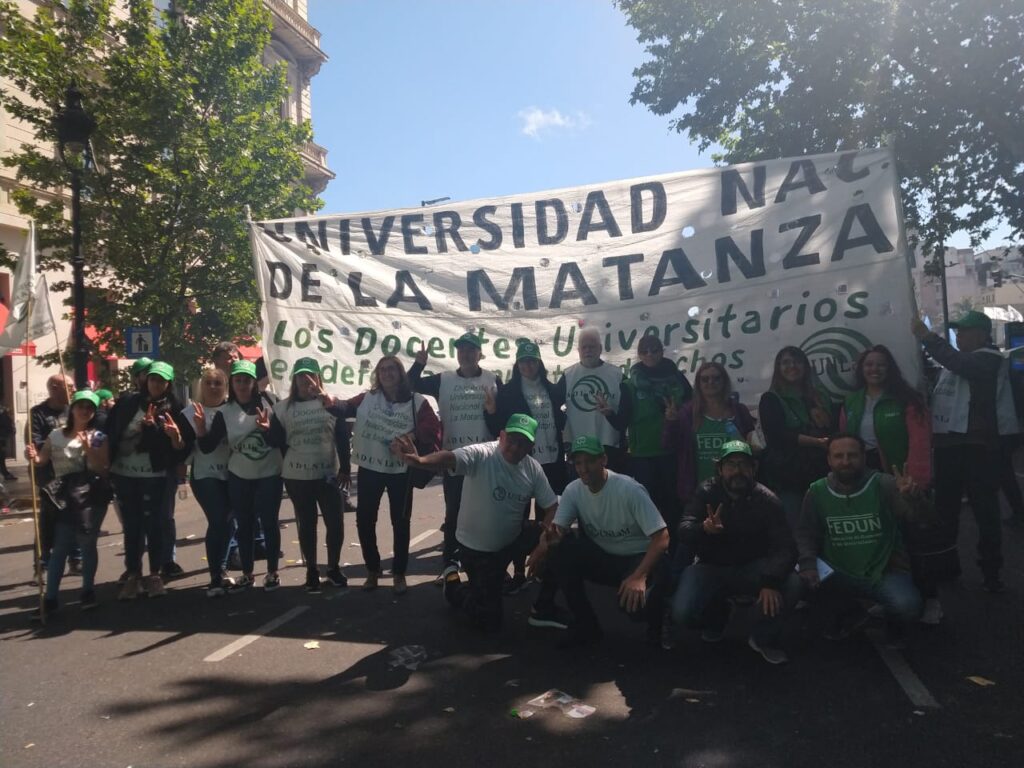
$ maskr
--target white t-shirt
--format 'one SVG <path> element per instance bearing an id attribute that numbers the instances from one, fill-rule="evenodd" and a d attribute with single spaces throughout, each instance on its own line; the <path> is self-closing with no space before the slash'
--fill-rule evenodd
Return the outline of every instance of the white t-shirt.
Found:
<path id="1" fill-rule="evenodd" d="M 610 408 L 617 412 L 619 408 L 620 387 L 624 376 L 619 367 L 603 361 L 597 368 L 587 368 L 578 363 L 566 369 L 564 375 L 566 390 L 566 413 L 567 417 L 565 441 L 571 443 L 574 438 L 582 436 L 595 436 L 606 446 L 618 446 L 620 438 L 619 432 L 613 428 L 606 418 L 597 408 L 597 395 L 604 395 Z"/>
<path id="2" fill-rule="evenodd" d="M 86 469 L 85 447 L 75 434 L 67 438 L 61 429 L 54 429 L 50 434 L 47 439 L 50 444 L 50 456 L 55 476 L 60 477 L 82 471 Z M 94 432 L 90 430 L 87 434 L 91 437 Z"/>
<path id="3" fill-rule="evenodd" d="M 561 459 L 561 447 L 559 443 L 550 396 L 547 390 L 539 380 L 531 381 L 525 378 L 521 378 L 522 392 L 533 417 L 538 423 L 535 442 L 532 456 L 543 465 L 553 463 Z"/>
<path id="4" fill-rule="evenodd" d="M 226 438 L 210 453 L 203 453 L 196 444 L 189 461 L 191 462 L 193 479 L 209 479 L 228 480 L 228 461 L 230 453 L 230 448 Z M 224 405 L 204 408 L 204 416 L 207 432 L 209 432 L 215 415 L 222 409 Z M 195 403 L 191 401 L 182 411 L 183 418 L 194 428 Z"/>
<path id="5" fill-rule="evenodd" d="M 402 403 L 393 403 L 387 400 L 383 391 L 367 392 L 357 407 L 355 425 L 352 436 L 352 460 L 358 467 L 388 474 L 400 474 L 408 471 L 408 466 L 390 452 L 390 444 L 396 437 L 415 431 L 418 414 L 425 401 L 422 395 L 414 394 L 413 400 Z"/>
<path id="6" fill-rule="evenodd" d="M 234 402 L 230 402 L 220 410 L 226 426 L 228 443 L 230 447 L 228 466 L 229 472 L 242 479 L 253 480 L 276 476 L 281 474 L 282 459 L 280 450 L 268 444 L 263 430 L 256 425 L 256 415 L 247 414 L 240 404 Z M 262 400 L 259 407 L 266 407 Z"/>
<path id="7" fill-rule="evenodd" d="M 337 452 L 334 439 L 336 418 L 326 411 L 319 398 L 306 401 L 280 400 L 273 408 L 274 415 L 285 429 L 288 447 L 283 459 L 282 478 L 295 480 L 319 480 L 336 475 L 338 466 Z"/>
<path id="8" fill-rule="evenodd" d="M 446 371 L 440 374 L 438 401 L 439 413 L 443 429 L 443 450 L 453 450 L 461 446 L 486 442 L 492 439 L 484 418 L 485 390 L 494 389 L 496 385 L 495 373 L 483 371 L 478 376 L 470 378 L 459 376 L 457 372 Z"/>
<path id="9" fill-rule="evenodd" d="M 666 524 L 643 486 L 631 478 L 609 470 L 607 481 L 599 493 L 593 493 L 578 479 L 570 483 L 561 496 L 554 523 L 564 528 L 569 528 L 574 521 L 579 520 L 581 528 L 591 540 L 611 555 L 633 555 L 645 553 L 650 543 L 650 537 L 665 528 Z"/>
<path id="10" fill-rule="evenodd" d="M 879 401 L 879 397 L 871 397 L 866 395 L 863 414 L 859 428 L 859 433 L 865 444 L 868 449 L 878 449 L 878 443 L 874 421 L 874 410 Z"/>
<path id="11" fill-rule="evenodd" d="M 461 447 L 455 450 L 456 467 L 453 474 L 465 476 L 455 538 L 463 545 L 482 552 L 496 552 L 514 542 L 522 530 L 526 505 L 534 498 L 542 508 L 548 508 L 557 503 L 557 497 L 552 490 L 540 464 L 531 456 L 524 457 L 518 464 L 512 465 L 505 460 L 498 449 L 498 441 Z"/>

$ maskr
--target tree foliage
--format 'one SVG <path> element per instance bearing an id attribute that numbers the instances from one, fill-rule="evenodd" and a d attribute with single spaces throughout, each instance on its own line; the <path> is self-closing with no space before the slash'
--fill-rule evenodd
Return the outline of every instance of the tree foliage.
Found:
<path id="1" fill-rule="evenodd" d="M 633 71 L 637 81 L 630 100 L 660 115 L 674 115 L 671 125 L 706 149 L 715 142 L 726 150 L 717 158 L 731 163 L 894 143 L 903 180 L 903 198 L 907 219 L 929 253 L 956 231 L 969 231 L 975 246 L 1003 222 L 1009 225 L 1013 239 L 1024 239 L 1024 8 L 1021 0 L 853 0 L 736 0 L 726 3 L 703 0 L 616 0 L 651 57 Z"/>
<path id="2" fill-rule="evenodd" d="M 123 351 L 123 327 L 156 323 L 161 329 L 161 356 L 189 375 L 217 340 L 238 337 L 257 319 L 258 302 L 245 223 L 247 205 L 253 218 L 289 216 L 297 209 L 315 209 L 319 203 L 304 184 L 299 147 L 311 137 L 309 125 L 296 125 L 281 116 L 280 105 L 287 92 L 284 68 L 266 68 L 262 55 L 270 40 L 271 18 L 261 0 L 175 0 L 174 13 L 156 12 L 150 0 L 131 0 L 117 4 L 127 13 L 115 14 L 112 0 L 77 0 L 43 5 L 34 19 L 22 18 L 12 2 L 0 0 L 0 73 L 21 90 L 0 92 L 0 104 L 31 127 L 39 143 L 2 158 L 3 164 L 17 168 L 19 180 L 36 190 L 57 190 L 67 183 L 68 171 L 50 147 L 57 141 L 53 118 L 72 82 L 83 92 L 83 104 L 98 124 L 92 139 L 94 162 L 84 173 L 83 224 L 88 319 L 111 351 Z M 63 201 L 50 194 L 21 190 L 16 199 L 21 212 L 37 220 L 42 269 L 56 270 L 70 260 L 70 226 Z"/>

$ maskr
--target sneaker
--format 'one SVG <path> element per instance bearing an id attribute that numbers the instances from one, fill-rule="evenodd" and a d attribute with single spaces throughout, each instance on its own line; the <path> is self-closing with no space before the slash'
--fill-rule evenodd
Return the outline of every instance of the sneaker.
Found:
<path id="1" fill-rule="evenodd" d="M 277 590 L 280 586 L 280 576 L 276 573 L 269 573 L 265 575 L 263 582 L 263 587 L 266 592 L 271 592 Z"/>
<path id="2" fill-rule="evenodd" d="M 84 590 L 80 597 L 80 610 L 85 611 L 93 610 L 98 607 L 97 599 L 94 590 Z"/>
<path id="3" fill-rule="evenodd" d="M 443 584 L 443 593 L 445 598 L 450 604 L 454 605 L 452 592 L 460 588 L 461 580 L 457 566 L 452 565 L 445 568 L 443 575 L 444 579 Z"/>
<path id="4" fill-rule="evenodd" d="M 141 580 L 139 576 L 131 573 L 127 573 L 123 582 L 117 598 L 120 601 L 127 601 L 136 599 L 140 595 Z"/>
<path id="5" fill-rule="evenodd" d="M 81 560 L 76 559 L 68 560 L 68 576 L 81 576 L 82 572 L 82 564 Z"/>
<path id="6" fill-rule="evenodd" d="M 453 572 L 457 574 L 459 573 L 459 565 L 454 563 L 450 563 L 445 566 L 438 576 L 434 579 L 433 584 L 442 588 L 448 576 Z"/>
<path id="7" fill-rule="evenodd" d="M 220 579 L 215 581 L 211 581 L 206 590 L 206 596 L 209 598 L 213 598 L 225 596 L 228 590 Z"/>
<path id="8" fill-rule="evenodd" d="M 118 577 L 117 582 L 119 585 L 123 585 L 128 579 L 131 575 L 130 571 L 126 570 Z"/>
<path id="9" fill-rule="evenodd" d="M 344 588 L 348 586 L 348 581 L 346 576 L 338 567 L 328 570 L 326 577 L 329 583 L 338 588 Z"/>
<path id="10" fill-rule="evenodd" d="M 408 589 L 406 578 L 404 574 L 397 574 L 393 576 L 393 590 L 396 595 L 402 595 L 406 593 Z"/>
<path id="11" fill-rule="evenodd" d="M 350 500 L 346 498 L 343 504 L 343 512 L 349 513 L 353 513 L 357 511 L 356 506 L 352 504 Z"/>
<path id="12" fill-rule="evenodd" d="M 510 577 L 507 574 L 502 589 L 504 595 L 513 595 L 518 593 L 527 587 L 528 581 L 524 573 L 516 573 Z"/>
<path id="13" fill-rule="evenodd" d="M 990 575 L 985 577 L 983 584 L 984 589 L 988 592 L 994 594 L 1000 594 L 1006 591 L 1005 585 L 998 575 Z"/>
<path id="14" fill-rule="evenodd" d="M 753 636 L 749 636 L 748 641 L 749 647 L 761 655 L 764 660 L 771 664 L 776 665 L 787 663 L 789 661 L 788 656 L 782 649 L 771 646 L 759 644 Z"/>
<path id="15" fill-rule="evenodd" d="M 224 590 L 230 590 L 236 588 L 236 580 L 225 572 L 221 576 L 220 581 L 221 585 L 226 589 Z"/>
<path id="16" fill-rule="evenodd" d="M 251 575 L 242 574 L 234 583 L 231 588 L 232 591 L 243 591 L 252 588 L 254 585 L 254 577 Z"/>
<path id="17" fill-rule="evenodd" d="M 703 642 L 712 644 L 721 642 L 725 636 L 725 632 L 724 628 L 706 628 L 701 631 L 700 638 Z"/>
<path id="18" fill-rule="evenodd" d="M 362 591 L 371 591 L 377 589 L 379 580 L 379 572 L 372 571 L 368 572 L 365 580 L 362 586 Z"/>
<path id="19" fill-rule="evenodd" d="M 321 594 L 321 581 L 319 573 L 317 570 L 308 570 L 305 582 L 305 589 L 308 594 Z"/>
<path id="20" fill-rule="evenodd" d="M 923 611 L 919 621 L 920 623 L 928 625 L 938 625 L 941 621 L 944 615 L 941 603 L 938 598 L 930 598 L 925 600 Z"/>
<path id="21" fill-rule="evenodd" d="M 165 581 L 169 581 L 181 578 L 185 576 L 185 571 L 180 565 L 175 562 L 168 562 L 161 569 L 160 574 Z"/>
<path id="22" fill-rule="evenodd" d="M 161 597 L 166 595 L 166 589 L 160 574 L 152 574 L 143 578 L 143 588 L 147 595 L 151 598 Z"/>
<path id="23" fill-rule="evenodd" d="M 57 599 L 44 599 L 44 609 L 46 618 L 57 612 L 59 607 Z M 43 614 L 38 607 L 32 613 L 30 619 L 32 623 L 43 623 Z"/>
<path id="24" fill-rule="evenodd" d="M 538 606 L 534 605 L 531 609 L 528 621 L 528 625 L 536 627 L 546 627 L 564 630 L 568 628 L 571 622 L 571 614 L 556 605 L 548 606 Z"/>

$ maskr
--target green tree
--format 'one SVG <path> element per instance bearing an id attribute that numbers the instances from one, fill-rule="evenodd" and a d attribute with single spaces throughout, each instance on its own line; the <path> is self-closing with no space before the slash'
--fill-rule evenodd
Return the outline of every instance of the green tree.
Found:
<path id="1" fill-rule="evenodd" d="M 151 323 L 161 326 L 161 356 L 190 376 L 216 340 L 241 336 L 258 318 L 258 301 L 245 222 L 247 205 L 254 219 L 284 216 L 320 206 L 304 183 L 299 147 L 311 137 L 309 125 L 296 125 L 281 116 L 280 105 L 287 92 L 284 68 L 266 68 L 262 55 L 270 40 L 271 17 L 261 0 L 175 0 L 172 13 L 154 11 L 152 1 L 136 0 L 118 4 L 127 14 L 114 14 L 112 0 L 75 0 L 43 4 L 33 20 L 22 17 L 12 1 L 0 0 L 0 73 L 21 90 L 0 92 L 0 104 L 32 128 L 42 148 L 26 146 L 1 160 L 34 190 L 55 190 L 67 183 L 68 171 L 49 148 L 56 140 L 53 118 L 72 82 L 84 93 L 83 103 L 98 124 L 92 140 L 94 163 L 84 172 L 83 223 L 88 319 L 112 351 L 123 351 L 123 327 Z M 37 221 L 42 269 L 56 269 L 70 261 L 70 229 L 62 201 L 24 189 L 15 197 L 20 211 Z"/>
<path id="2" fill-rule="evenodd" d="M 969 231 L 975 246 L 1003 222 L 1009 225 L 1013 239 L 1024 239 L 1024 38 L 1024 5 L 1018 0 L 900 0 L 813 0 L 797 3 L 763 0 L 616 0 L 650 57 L 636 69 L 631 102 L 642 104 L 658 115 L 673 115 L 671 126 L 697 142 L 702 150 L 717 142 L 725 151 L 715 159 L 734 162 L 834 151 L 895 141 L 906 218 L 930 253 L 954 231 Z"/>

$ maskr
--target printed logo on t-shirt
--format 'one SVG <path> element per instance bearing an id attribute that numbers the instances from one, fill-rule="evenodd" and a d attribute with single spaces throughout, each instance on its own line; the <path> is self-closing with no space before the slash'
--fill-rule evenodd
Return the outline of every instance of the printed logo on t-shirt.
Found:
<path id="1" fill-rule="evenodd" d="M 509 499 L 526 504 L 531 500 L 532 496 L 528 494 L 524 495 L 509 491 L 501 486 L 496 486 L 492 492 L 492 498 L 497 502 L 503 502 Z"/>
<path id="2" fill-rule="evenodd" d="M 588 412 L 596 410 L 598 396 L 607 398 L 611 395 L 607 385 L 603 379 L 595 375 L 587 375 L 578 380 L 570 393 L 569 398 L 574 407 L 583 412 Z"/>
<path id="3" fill-rule="evenodd" d="M 240 441 L 236 447 L 236 451 L 241 454 L 247 459 L 254 462 L 259 461 L 267 457 L 270 453 L 271 449 L 265 440 L 261 430 L 255 430 L 247 435 Z"/>

